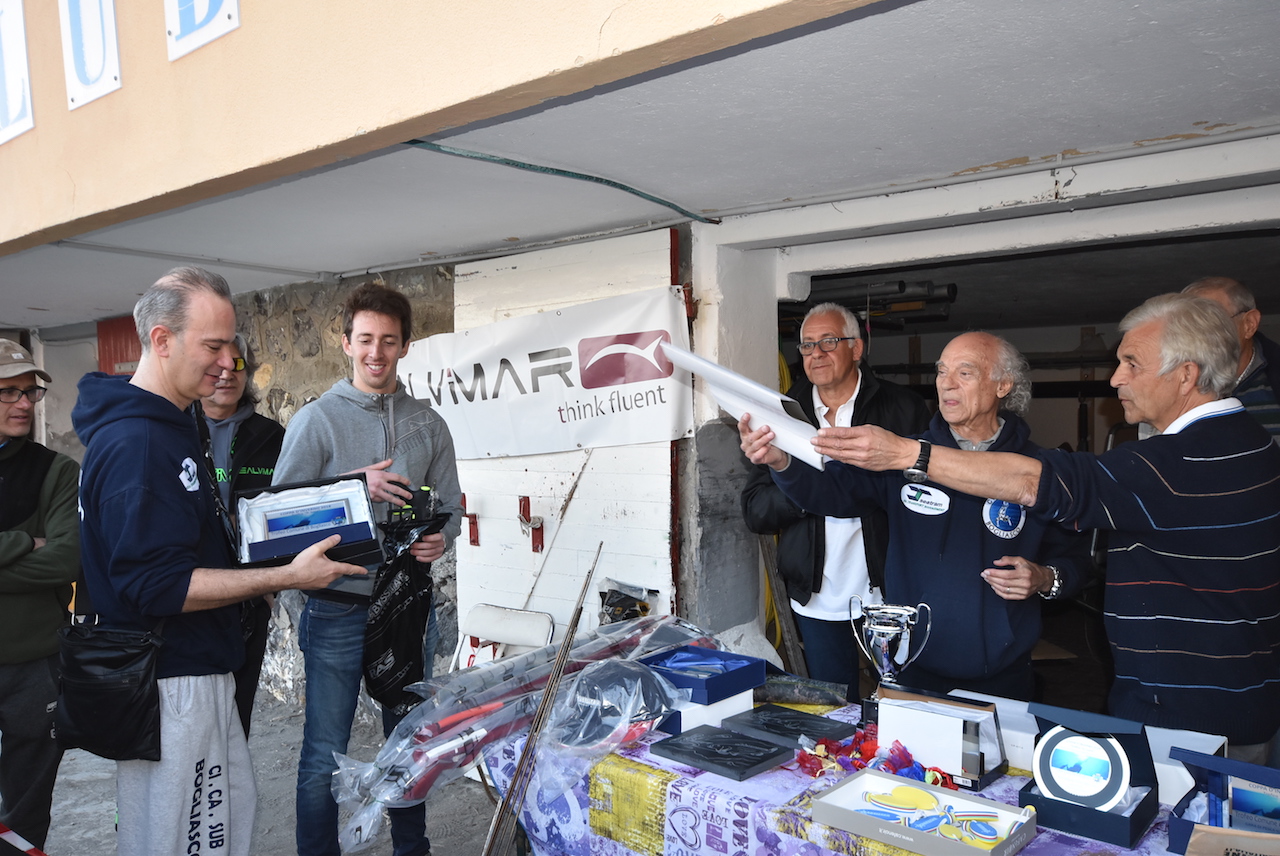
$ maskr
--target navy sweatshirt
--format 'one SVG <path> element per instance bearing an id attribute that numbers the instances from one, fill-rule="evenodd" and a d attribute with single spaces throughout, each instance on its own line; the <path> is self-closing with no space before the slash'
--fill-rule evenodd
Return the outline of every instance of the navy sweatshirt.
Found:
<path id="1" fill-rule="evenodd" d="M 194 568 L 233 568 L 230 550 L 217 516 L 196 425 L 189 415 L 164 398 L 128 383 L 128 378 L 90 372 L 78 383 L 79 397 L 71 415 L 76 432 L 86 447 L 81 480 L 81 559 L 90 596 L 103 626 L 150 630 L 164 617 L 158 677 L 230 673 L 241 666 L 244 656 L 238 605 L 182 614 Z"/>
<path id="2" fill-rule="evenodd" d="M 1080 588 L 1089 564 L 1086 539 L 1014 504 L 976 498 L 932 483 L 912 484 L 898 471 L 871 473 L 836 461 L 828 462 L 823 472 L 796 461 L 773 478 L 788 497 L 807 511 L 834 517 L 858 517 L 873 507 L 883 508 L 890 518 L 884 594 L 886 602 L 913 606 L 926 602 L 933 612 L 931 636 L 916 663 L 934 674 L 961 680 L 978 680 L 991 677 L 1020 662 L 1027 662 L 1041 631 L 1040 597 L 1010 602 L 999 597 L 979 574 L 1002 556 L 1019 556 L 1058 568 L 1063 577 L 1063 596 Z M 1039 448 L 1029 441 L 1029 427 L 1020 417 L 1002 412 L 1005 423 L 991 450 L 1034 454 Z M 937 413 L 922 437 L 935 445 L 958 448 L 947 424 Z"/>

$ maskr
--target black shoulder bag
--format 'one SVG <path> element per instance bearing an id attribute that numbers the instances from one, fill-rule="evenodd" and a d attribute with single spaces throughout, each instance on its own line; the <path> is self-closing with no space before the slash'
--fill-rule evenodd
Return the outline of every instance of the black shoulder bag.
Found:
<path id="1" fill-rule="evenodd" d="M 63 748 L 82 748 L 93 754 L 113 760 L 161 760 L 160 715 L 157 670 L 158 653 L 163 641 L 159 634 L 164 618 L 150 632 L 98 627 L 82 569 L 77 588 L 77 612 L 70 625 L 59 629 L 61 675 L 54 730 L 57 743 Z"/>

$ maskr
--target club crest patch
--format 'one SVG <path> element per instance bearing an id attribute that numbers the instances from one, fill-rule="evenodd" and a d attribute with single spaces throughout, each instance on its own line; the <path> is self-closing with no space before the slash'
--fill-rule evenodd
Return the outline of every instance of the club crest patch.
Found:
<path id="1" fill-rule="evenodd" d="M 1001 500 L 987 499 L 983 508 L 984 522 L 989 531 L 998 537 L 1005 539 L 1013 539 L 1021 532 L 1026 520 L 1026 514 L 1024 509 L 1021 505 Z"/>
<path id="2" fill-rule="evenodd" d="M 932 516 L 944 514 L 949 510 L 950 502 L 950 496 L 946 493 L 937 489 L 918 484 L 907 484 L 902 487 L 900 494 L 901 500 L 906 508 L 916 513 Z"/>
<path id="3" fill-rule="evenodd" d="M 186 457 L 182 463 L 179 478 L 185 489 L 189 492 L 193 492 L 199 490 L 199 479 L 197 463 L 190 457 Z"/>

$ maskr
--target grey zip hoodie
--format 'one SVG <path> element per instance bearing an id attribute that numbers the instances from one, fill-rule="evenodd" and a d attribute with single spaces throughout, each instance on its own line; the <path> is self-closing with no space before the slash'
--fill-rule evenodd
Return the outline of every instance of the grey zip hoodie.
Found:
<path id="1" fill-rule="evenodd" d="M 445 421 L 426 404 L 410 396 L 400 382 L 393 394 L 371 394 L 358 391 L 348 379 L 339 381 L 314 402 L 303 407 L 288 424 L 272 484 L 328 478 L 356 470 L 389 458 L 394 459 L 390 471 L 408 477 L 411 490 L 426 485 L 438 492 L 441 510 L 450 512 L 451 518 L 444 530 L 447 550 L 460 532 L 462 508 L 453 441 Z M 342 577 L 328 588 L 367 596 L 372 592 L 373 576 L 363 577 Z M 375 520 L 382 521 L 386 516 L 388 503 L 374 503 Z"/>

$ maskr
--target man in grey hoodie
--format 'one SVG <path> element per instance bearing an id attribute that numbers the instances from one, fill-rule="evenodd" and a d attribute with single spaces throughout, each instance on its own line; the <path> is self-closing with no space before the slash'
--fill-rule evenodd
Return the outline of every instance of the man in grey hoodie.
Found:
<path id="1" fill-rule="evenodd" d="M 440 558 L 459 533 L 462 509 L 453 443 L 445 421 L 424 403 L 410 396 L 397 378 L 398 361 L 408 352 L 412 320 L 410 303 L 400 292 L 369 282 L 353 291 L 344 305 L 343 350 L 353 361 L 353 379 L 339 381 L 315 402 L 301 409 L 289 424 L 272 483 L 278 484 L 329 477 L 357 471 L 365 473 L 377 520 L 385 518 L 388 504 L 403 505 L 418 487 L 429 486 L 438 494 L 440 509 L 452 515 L 443 531 L 422 537 L 410 550 L 418 561 L 428 563 Z M 311 593 L 300 622 L 299 641 L 303 652 L 307 684 L 304 732 L 298 771 L 296 840 L 299 856 L 339 856 L 338 808 L 330 789 L 336 751 L 345 754 L 361 683 L 365 626 L 374 576 L 341 578 L 327 589 Z M 394 856 L 422 856 L 430 853 L 423 805 L 390 810 Z M 430 677 L 436 639 L 435 615 L 432 609 L 424 644 L 425 676 Z M 384 733 L 389 734 L 399 718 L 383 710 Z"/>

